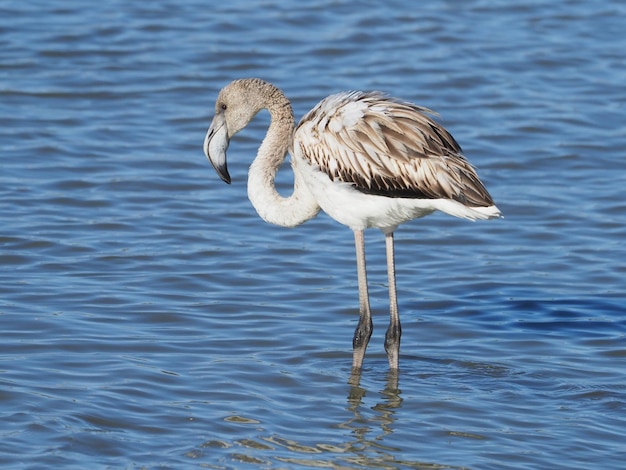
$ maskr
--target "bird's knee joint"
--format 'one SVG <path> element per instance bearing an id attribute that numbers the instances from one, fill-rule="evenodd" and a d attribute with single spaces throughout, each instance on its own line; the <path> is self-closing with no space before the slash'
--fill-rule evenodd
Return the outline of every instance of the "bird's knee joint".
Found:
<path id="1" fill-rule="evenodd" d="M 373 331 L 373 325 L 371 321 L 360 321 L 355 331 L 353 341 L 353 349 L 361 348 L 367 345 L 369 341 Z"/>
<path id="2" fill-rule="evenodd" d="M 401 337 L 401 328 L 400 324 L 390 324 L 390 325 L 386 333 L 385 340 L 385 350 L 388 351 L 393 350 L 399 348 L 400 341 Z"/>

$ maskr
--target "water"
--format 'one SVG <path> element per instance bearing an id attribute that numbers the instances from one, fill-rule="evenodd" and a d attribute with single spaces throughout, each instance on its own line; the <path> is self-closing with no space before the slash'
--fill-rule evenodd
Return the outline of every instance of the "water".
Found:
<path id="1" fill-rule="evenodd" d="M 0 6 L 0 327 L 0 462 L 3 468 L 593 468 L 622 469 L 626 454 L 623 437 L 626 421 L 625 218 L 626 76 L 623 66 L 625 6 L 619 1 L 447 2 L 248 2 L 68 2 L 4 1 Z M 436 110 L 474 164 L 505 216 L 504 220 L 472 223 L 438 215 L 407 224 L 397 231 L 398 284 L 403 333 L 400 374 L 389 374 L 382 343 L 388 316 L 383 236 L 374 231 L 366 234 L 375 330 L 361 377 L 350 376 L 351 340 L 357 317 L 357 291 L 352 234 L 323 215 L 293 231 L 267 225 L 259 219 L 245 196 L 246 170 L 268 124 L 263 115 L 230 144 L 231 187 L 221 183 L 200 149 L 217 91 L 231 79 L 256 75 L 283 87 L 299 117 L 330 93 L 348 89 L 380 89 Z M 280 174 L 281 189 L 288 190 L 289 173 Z"/>

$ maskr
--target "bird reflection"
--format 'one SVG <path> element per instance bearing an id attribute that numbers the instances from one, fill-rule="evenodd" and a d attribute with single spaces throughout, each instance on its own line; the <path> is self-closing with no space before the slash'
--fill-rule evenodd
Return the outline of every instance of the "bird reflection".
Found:
<path id="1" fill-rule="evenodd" d="M 299 432 L 292 433 L 287 427 L 284 434 L 267 430 L 262 420 L 254 420 L 254 428 L 249 428 L 250 418 L 244 419 L 238 415 L 228 420 L 228 424 L 247 427 L 242 431 L 236 428 L 231 432 L 244 435 L 233 440 L 215 439 L 207 441 L 186 455 L 195 459 L 204 456 L 213 460 L 218 449 L 222 449 L 227 459 L 248 463 L 261 463 L 268 467 L 275 463 L 282 468 L 286 464 L 296 467 L 337 468 L 454 468 L 435 462 L 419 461 L 412 458 L 406 459 L 406 442 L 398 436 L 396 423 L 401 413 L 403 399 L 399 384 L 398 370 L 386 370 L 386 376 L 381 375 L 377 385 L 371 387 L 372 375 L 367 376 L 368 385 L 362 384 L 360 371 L 352 373 L 347 383 L 348 387 L 347 406 L 338 423 L 334 418 L 335 414 L 324 414 L 332 420 L 331 429 L 337 428 L 342 430 L 337 438 L 320 442 L 314 433 L 309 437 L 295 437 Z M 322 428 L 329 429 L 327 424 Z"/>
<path id="2" fill-rule="evenodd" d="M 361 379 L 360 371 L 353 371 L 348 381 L 350 387 L 347 399 L 348 403 L 347 409 L 353 413 L 353 417 L 341 426 L 351 429 L 353 434 L 357 438 L 357 442 L 353 443 L 353 447 L 365 449 L 371 447 L 372 441 L 378 441 L 394 432 L 395 414 L 402 404 L 401 391 L 399 387 L 399 375 L 397 369 L 389 369 L 387 374 L 385 387 L 379 393 L 382 399 L 369 409 L 377 413 L 377 419 L 363 416 L 364 406 L 363 401 L 369 391 L 360 385 Z M 382 433 L 373 439 L 367 435 L 371 432 L 372 423 L 379 423 Z"/>
<path id="3" fill-rule="evenodd" d="M 400 397 L 399 380 L 399 373 L 397 369 L 390 369 L 387 373 L 386 387 L 380 392 L 382 396 L 386 397 L 388 401 L 388 406 L 394 408 L 399 407 L 402 401 Z M 348 382 L 351 388 L 350 389 L 348 397 L 348 402 L 353 406 L 361 406 L 361 399 L 365 396 L 366 390 L 360 386 L 361 376 L 361 371 L 353 369 Z"/>

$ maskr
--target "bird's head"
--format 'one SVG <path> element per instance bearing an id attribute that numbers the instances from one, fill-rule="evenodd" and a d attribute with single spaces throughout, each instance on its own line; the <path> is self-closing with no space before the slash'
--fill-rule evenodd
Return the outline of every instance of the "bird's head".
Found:
<path id="1" fill-rule="evenodd" d="M 222 180 L 230 184 L 231 178 L 228 172 L 226 154 L 231 137 L 243 129 L 264 106 L 261 96 L 260 89 L 271 85 L 258 79 L 240 79 L 232 82 L 221 90 L 215 104 L 215 114 L 205 138 L 203 148 L 205 154 Z"/>

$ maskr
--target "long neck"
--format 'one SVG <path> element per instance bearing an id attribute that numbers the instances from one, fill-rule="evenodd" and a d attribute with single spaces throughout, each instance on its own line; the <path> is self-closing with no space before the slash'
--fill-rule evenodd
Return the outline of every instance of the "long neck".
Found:
<path id="1" fill-rule="evenodd" d="M 291 196 L 283 197 L 276 191 L 275 180 L 278 169 L 285 159 L 293 137 L 294 127 L 294 119 L 291 105 L 285 96 L 277 88 L 266 104 L 271 116 L 271 122 L 266 136 L 258 150 L 257 156 L 250 167 L 248 179 L 248 196 L 259 215 L 267 222 L 286 227 L 295 227 L 316 216 L 320 208 L 315 199 L 307 188 L 297 168 L 292 161 L 292 167 L 294 171 L 294 190 Z"/>

